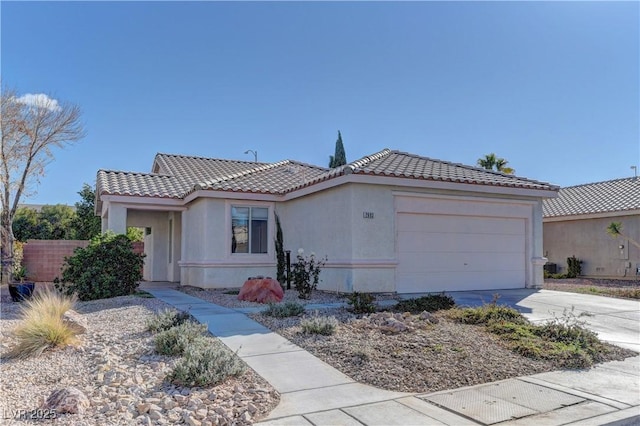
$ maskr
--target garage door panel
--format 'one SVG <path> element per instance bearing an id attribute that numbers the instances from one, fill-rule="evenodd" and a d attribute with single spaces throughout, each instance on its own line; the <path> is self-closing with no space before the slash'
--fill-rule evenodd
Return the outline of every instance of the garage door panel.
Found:
<path id="1" fill-rule="evenodd" d="M 397 278 L 402 281 L 407 289 L 405 292 L 430 292 L 453 291 L 459 291 L 483 289 L 504 289 L 521 288 L 522 275 L 522 271 L 507 271 L 499 273 L 493 271 L 484 273 L 472 272 L 458 272 L 454 273 L 448 272 L 410 273 L 402 273 Z"/>
<path id="2" fill-rule="evenodd" d="M 508 234 L 519 235 L 523 234 L 524 226 L 522 219 L 503 218 L 483 217 L 479 218 L 467 216 L 443 215 L 432 215 L 401 213 L 397 224 L 398 231 L 421 232 L 431 232 L 460 233 L 464 234 L 468 233 L 491 234 Z M 429 220 L 424 219 L 429 216 Z"/>
<path id="3" fill-rule="evenodd" d="M 455 215 L 412 213 L 398 213 L 396 222 L 397 230 L 396 238 L 398 261 L 396 272 L 397 292 L 407 292 L 451 291 L 479 289 L 523 288 L 525 284 L 526 268 L 526 223 L 524 218 L 472 216 L 476 212 L 472 204 L 467 203 L 458 211 L 468 211 L 469 215 Z"/>
<path id="4" fill-rule="evenodd" d="M 422 253 L 412 252 L 414 253 L 404 253 L 402 257 L 403 263 L 401 271 L 411 273 L 448 272 L 487 272 L 492 271 L 498 274 L 507 271 L 521 271 L 525 270 L 524 257 L 521 253 L 474 253 L 470 252 L 462 253 L 429 253 L 427 256 Z M 500 263 L 496 265 L 496 257 L 500 257 Z"/>
<path id="5" fill-rule="evenodd" d="M 523 253 L 524 249 L 524 237 L 521 235 L 502 235 L 498 238 L 486 234 L 482 234 L 432 233 L 398 232 L 398 242 L 399 252 L 421 252 L 425 253 L 440 252 L 455 252 L 459 251 L 478 252 L 494 252 L 498 253 L 507 252 L 518 252 Z"/>

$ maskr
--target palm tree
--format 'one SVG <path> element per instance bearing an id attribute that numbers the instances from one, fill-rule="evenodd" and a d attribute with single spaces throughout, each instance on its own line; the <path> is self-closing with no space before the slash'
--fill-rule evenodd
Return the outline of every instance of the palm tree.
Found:
<path id="1" fill-rule="evenodd" d="M 621 222 L 611 222 L 606 229 L 607 232 L 611 237 L 616 238 L 620 237 L 628 240 L 632 244 L 639 248 L 640 248 L 640 243 L 634 240 L 627 235 L 623 233 L 623 228 Z"/>
<path id="2" fill-rule="evenodd" d="M 503 158 L 498 158 L 494 153 L 490 153 L 485 155 L 484 157 L 477 160 L 477 165 L 487 170 L 495 170 L 507 174 L 514 174 L 515 170 L 511 167 L 507 167 L 508 161 Z"/>

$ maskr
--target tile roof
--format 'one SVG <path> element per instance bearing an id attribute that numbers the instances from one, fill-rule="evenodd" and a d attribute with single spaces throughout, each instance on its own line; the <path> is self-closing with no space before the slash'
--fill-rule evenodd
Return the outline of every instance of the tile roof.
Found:
<path id="1" fill-rule="evenodd" d="M 640 178 L 631 177 L 601 182 L 561 188 L 558 194 L 558 198 L 552 199 L 544 199 L 543 204 L 543 217 L 554 217 L 624 211 L 640 209 Z"/>
<path id="2" fill-rule="evenodd" d="M 152 173 L 139 173 L 99 170 L 97 182 L 98 194 L 131 195 L 172 198 L 182 198 L 196 190 L 208 190 L 282 194 L 340 176 L 350 174 L 398 177 L 415 179 L 546 190 L 557 190 L 554 185 L 474 167 L 437 160 L 406 153 L 385 149 L 376 153 L 340 167 L 329 169 L 290 160 L 273 163 L 261 163 L 164 154 L 156 154 Z"/>

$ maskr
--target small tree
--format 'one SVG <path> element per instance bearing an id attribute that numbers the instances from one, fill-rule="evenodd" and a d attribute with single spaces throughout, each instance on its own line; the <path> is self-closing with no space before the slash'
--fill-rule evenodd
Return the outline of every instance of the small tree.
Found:
<path id="1" fill-rule="evenodd" d="M 81 190 L 77 193 L 81 196 L 81 201 L 75 203 L 76 211 L 76 217 L 73 223 L 77 239 L 84 240 L 90 240 L 101 233 L 101 218 L 95 214 L 95 191 L 91 185 L 84 183 Z"/>
<path id="2" fill-rule="evenodd" d="M 338 138 L 335 145 L 335 151 L 334 155 L 330 157 L 329 168 L 333 168 L 348 164 L 347 163 L 345 150 L 344 148 L 340 131 L 338 131 Z"/>
<path id="3" fill-rule="evenodd" d="M 612 238 L 616 238 L 620 237 L 628 240 L 632 244 L 639 248 L 640 248 L 640 243 L 639 243 L 627 235 L 623 233 L 623 227 L 621 222 L 613 222 L 608 225 L 606 231 Z"/>
<path id="4" fill-rule="evenodd" d="M 276 278 L 284 290 L 284 283 L 286 280 L 286 263 L 282 230 L 280 221 L 279 216 L 275 213 L 276 229 L 276 233 L 275 246 L 277 261 L 277 269 Z"/>
<path id="5" fill-rule="evenodd" d="M 81 112 L 78 106 L 60 102 L 43 94 L 29 94 L 18 97 L 15 91 L 3 86 L 0 95 L 0 132 L 1 136 L 0 157 L 0 199 L 1 203 L 0 226 L 0 255 L 3 282 L 9 282 L 13 261 L 13 245 L 14 239 L 12 224 L 21 196 L 28 193 L 30 185 L 37 183 L 38 178 L 44 175 L 45 166 L 53 157 L 53 148 L 62 148 L 84 137 L 84 131 L 80 121 Z"/>

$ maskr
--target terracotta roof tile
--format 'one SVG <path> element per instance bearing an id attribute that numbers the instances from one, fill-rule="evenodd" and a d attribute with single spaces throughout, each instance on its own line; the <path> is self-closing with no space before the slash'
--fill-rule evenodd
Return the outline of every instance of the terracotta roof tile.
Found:
<path id="1" fill-rule="evenodd" d="M 98 174 L 97 186 L 99 194 L 133 195 L 174 198 L 182 198 L 195 190 L 208 190 L 282 194 L 343 175 L 356 174 L 396 177 L 535 189 L 554 190 L 558 188 L 549 184 L 505 174 L 396 151 L 384 150 L 337 168 L 329 169 L 290 160 L 273 163 L 261 163 L 164 154 L 157 154 L 151 174 L 100 170 Z"/>
<path id="2" fill-rule="evenodd" d="M 544 217 L 554 217 L 623 211 L 640 209 L 640 179 L 633 177 L 561 188 L 558 193 L 558 198 L 543 200 L 543 211 Z"/>

